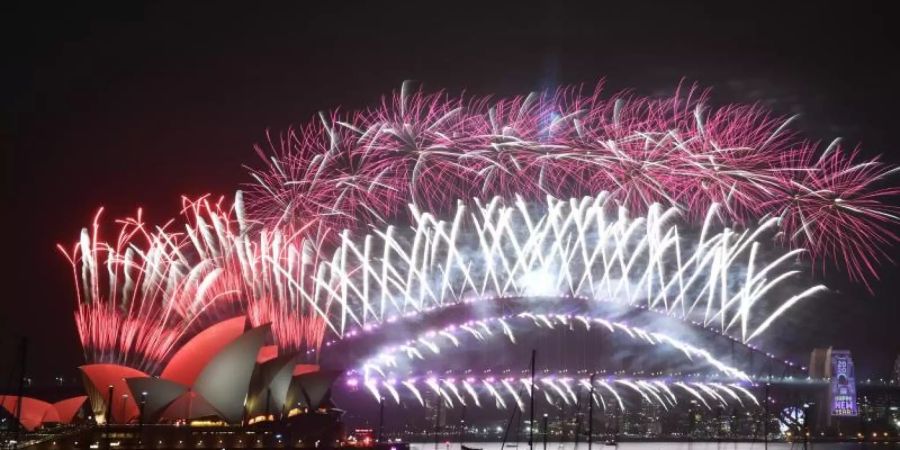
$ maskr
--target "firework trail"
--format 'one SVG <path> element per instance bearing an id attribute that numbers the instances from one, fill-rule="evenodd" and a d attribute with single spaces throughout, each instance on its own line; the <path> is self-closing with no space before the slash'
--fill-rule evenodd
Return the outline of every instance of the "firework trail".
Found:
<path id="1" fill-rule="evenodd" d="M 466 375 L 460 379 L 449 373 L 439 377 L 432 374 L 419 375 L 411 375 L 402 380 L 373 376 L 363 382 L 369 392 L 378 401 L 387 396 L 382 395 L 382 390 L 387 390 L 399 405 L 401 397 L 397 389 L 398 385 L 405 387 L 408 393 L 424 407 L 425 403 L 422 391 L 431 391 L 449 408 L 472 405 L 483 408 L 483 402 L 491 400 L 497 409 L 506 409 L 518 404 L 521 409 L 524 404 L 522 399 L 530 396 L 530 379 L 526 376 L 521 377 L 484 375 L 479 377 Z M 627 402 L 622 398 L 627 394 L 623 390 L 633 392 L 648 403 L 658 404 L 666 410 L 677 405 L 680 399 L 696 399 L 711 411 L 715 406 L 728 407 L 731 402 L 744 406 L 744 399 L 757 405 L 759 400 L 741 383 L 689 382 L 650 378 L 621 378 L 608 376 L 596 379 L 593 401 L 605 411 L 609 407 L 625 411 Z M 535 396 L 541 395 L 550 405 L 559 406 L 575 404 L 582 398 L 586 398 L 591 388 L 590 378 L 577 378 L 562 374 L 548 373 L 535 380 Z M 352 377 L 347 379 L 347 385 L 355 386 L 360 382 Z M 608 398 L 603 395 L 608 392 Z"/>
<path id="2" fill-rule="evenodd" d="M 71 264 L 76 293 L 75 321 L 87 361 L 117 363 L 152 372 L 187 338 L 211 323 L 233 315 L 246 314 L 254 326 L 271 323 L 276 343 L 285 350 L 296 350 L 305 347 L 318 348 L 324 335 L 324 321 L 313 307 L 316 285 L 313 280 L 318 255 L 309 241 L 293 239 L 300 234 L 280 230 L 262 230 L 251 236 L 240 206 L 242 202 L 239 194 L 233 207 L 223 207 L 223 198 L 213 203 L 207 197 L 183 200 L 184 230 L 175 230 L 174 220 L 153 229 L 144 224 L 142 210 L 133 218 L 118 220 L 119 230 L 113 242 L 102 240 L 99 211 L 91 228 L 82 231 L 80 240 L 69 249 L 58 247 Z"/>
<path id="3" fill-rule="evenodd" d="M 507 206 L 497 197 L 488 202 L 476 201 L 475 209 L 459 204 L 449 223 L 413 209 L 413 222 L 407 232 L 390 226 L 356 240 L 345 233 L 331 260 L 324 263 L 335 286 L 326 288 L 333 314 L 324 318 L 331 329 L 341 336 L 352 326 L 361 327 L 410 314 L 478 300 L 513 297 L 540 298 L 551 302 L 562 297 L 577 297 L 643 307 L 734 334 L 744 343 L 758 336 L 796 303 L 826 289 L 820 285 L 806 289 L 777 304 L 774 312 L 769 311 L 773 289 L 796 277 L 800 272 L 784 268 L 801 250 L 791 250 L 767 262 L 758 257 L 758 241 L 775 227 L 776 219 L 769 219 L 756 228 L 737 230 L 715 226 L 716 205 L 710 209 L 698 238 L 690 238 L 678 228 L 678 209 L 651 205 L 646 217 L 632 218 L 605 193 L 595 198 L 588 197 L 564 201 L 548 198 L 543 206 L 527 204 L 521 199 Z"/>
<path id="4" fill-rule="evenodd" d="M 239 312 L 247 315 L 252 325 L 271 324 L 275 341 L 283 350 L 297 350 L 303 347 L 319 348 L 324 332 L 324 324 L 315 308 L 315 266 L 319 264 L 317 244 L 302 237 L 302 233 L 288 228 L 251 230 L 241 207 L 242 195 L 238 192 L 233 208 L 223 209 L 220 202 L 214 206 L 204 198 L 197 201 L 185 201 L 187 216 L 191 221 L 186 227 L 193 249 L 204 259 L 223 269 L 223 277 L 217 288 L 239 293 Z"/>
<path id="5" fill-rule="evenodd" d="M 170 224 L 151 230 L 145 225 L 140 209 L 135 217 L 118 221 L 119 233 L 111 243 L 102 241 L 100 222 L 102 208 L 96 215 L 91 228 L 82 230 L 80 240 L 68 250 L 58 246 L 71 262 L 77 300 L 75 320 L 86 358 L 93 362 L 114 362 L 144 369 L 152 367 L 167 356 L 215 299 L 207 288 L 222 272 L 207 264 L 190 264 L 182 251 L 183 236 L 169 231 Z"/>
<path id="6" fill-rule="evenodd" d="M 743 343 L 759 335 L 795 303 L 825 288 L 816 285 L 782 302 L 771 314 L 761 300 L 774 288 L 799 272 L 780 268 L 800 250 L 793 250 L 765 264 L 757 260 L 757 240 L 776 222 L 772 218 L 756 229 L 715 231 L 715 205 L 710 211 L 697 241 L 683 239 L 677 224 L 678 210 L 651 206 L 646 217 L 631 218 L 606 195 L 563 201 L 548 198 L 545 205 L 530 205 L 521 200 L 505 206 L 498 197 L 471 210 L 460 204 L 448 223 L 413 208 L 414 224 L 405 232 L 389 227 L 355 241 L 346 231 L 329 256 L 323 243 L 310 241 L 300 228 L 251 229 L 239 205 L 243 202 L 239 193 L 234 206 L 224 207 L 222 201 L 184 199 L 184 232 L 170 231 L 172 222 L 149 233 L 140 218 L 122 220 L 119 238 L 112 244 L 101 241 L 97 222 L 66 255 L 72 264 L 78 297 L 76 319 L 82 342 L 92 361 L 140 362 L 141 367 L 156 367 L 195 326 L 233 314 L 247 314 L 254 326 L 272 322 L 276 344 L 287 350 L 320 347 L 326 330 L 343 337 L 354 326 L 366 326 L 466 302 L 508 297 L 558 298 L 576 296 L 643 307 L 736 334 Z"/>
<path id="7" fill-rule="evenodd" d="M 890 229 L 898 220 L 891 202 L 899 190 L 879 186 L 894 170 L 875 159 L 867 161 L 835 144 L 816 157 L 815 146 L 790 131 L 789 122 L 756 105 L 707 108 L 709 91 L 679 88 L 671 98 L 645 98 L 627 92 L 602 97 L 602 82 L 592 92 L 575 87 L 505 99 L 453 97 L 441 92 L 425 93 L 406 84 L 376 107 L 348 114 L 320 114 L 319 119 L 269 139 L 267 148 L 256 148 L 266 165 L 250 171 L 256 182 L 247 191 L 250 215 L 270 225 L 299 222 L 310 225 L 309 232 L 334 240 L 344 228 L 359 231 L 373 223 L 390 224 L 402 216 L 408 203 L 435 214 L 453 210 L 458 199 L 493 198 L 541 200 L 548 195 L 560 198 L 579 197 L 604 191 L 634 214 L 644 214 L 656 203 L 677 207 L 697 225 L 712 204 L 722 205 L 720 213 L 731 223 L 747 225 L 763 217 L 782 217 L 783 242 L 792 247 L 809 249 L 813 258 L 845 266 L 851 279 L 866 282 L 877 276 L 876 262 L 889 259 L 883 244 L 894 244 L 899 237 Z"/>
<path id="8" fill-rule="evenodd" d="M 60 248 L 71 264 L 77 302 L 75 320 L 88 361 L 117 362 L 152 372 L 189 336 L 218 319 L 244 313 L 254 326 L 271 322 L 275 342 L 285 350 L 318 349 L 328 331 L 339 338 L 362 328 L 457 304 L 506 297 L 558 298 L 578 297 L 650 309 L 718 330 L 746 343 L 765 332 L 796 303 L 826 289 L 815 285 L 782 300 L 770 297 L 800 272 L 787 267 L 797 257 L 808 253 L 820 271 L 833 264 L 845 268 L 850 278 L 869 284 L 899 235 L 892 230 L 899 218 L 892 203 L 900 190 L 882 185 L 897 169 L 842 148 L 837 140 L 822 151 L 790 130 L 789 122 L 757 106 L 706 107 L 709 92 L 692 88 L 656 100 L 625 93 L 602 97 L 602 84 L 592 91 L 573 88 L 496 100 L 427 93 L 406 84 L 375 107 L 347 114 L 321 113 L 317 120 L 269 138 L 267 148 L 257 147 L 265 166 L 250 171 L 254 179 L 246 198 L 239 192 L 233 204 L 207 197 L 183 200 L 182 218 L 154 227 L 144 224 L 143 214 L 117 221 L 118 230 L 109 241 L 101 231 L 100 212 L 74 245 Z M 770 259 L 760 257 L 771 235 L 790 249 Z M 470 326 L 472 335 L 489 331 Z"/>
<path id="9" fill-rule="evenodd" d="M 810 248 L 814 257 L 822 265 L 829 261 L 840 267 L 845 267 L 853 279 L 864 280 L 868 277 L 878 277 L 876 262 L 880 260 L 891 260 L 888 250 L 898 237 L 892 228 L 898 220 L 896 207 L 891 204 L 900 190 L 893 187 L 881 187 L 881 182 L 898 170 L 876 160 L 860 160 L 857 149 L 848 153 L 840 147 L 839 141 L 834 141 L 814 163 L 808 165 L 811 169 L 804 172 L 800 179 L 790 179 L 783 181 L 789 188 L 788 194 L 769 202 L 783 218 L 786 241 L 793 245 L 801 245 L 805 242 L 816 242 Z M 847 251 L 847 243 L 852 245 L 852 251 Z M 805 155 L 806 160 L 813 155 Z"/>

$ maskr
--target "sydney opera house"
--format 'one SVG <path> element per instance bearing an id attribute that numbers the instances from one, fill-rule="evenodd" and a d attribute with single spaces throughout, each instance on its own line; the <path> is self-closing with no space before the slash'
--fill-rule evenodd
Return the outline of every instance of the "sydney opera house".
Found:
<path id="1" fill-rule="evenodd" d="M 268 325 L 248 329 L 246 317 L 239 316 L 215 324 L 198 333 L 175 352 L 158 376 L 145 373 L 135 368 L 114 364 L 90 364 L 79 367 L 86 395 L 75 397 L 51 404 L 34 398 L 9 395 L 0 398 L 4 410 L 12 417 L 16 417 L 25 429 L 31 431 L 50 424 L 68 424 L 78 420 L 95 422 L 100 425 L 186 424 L 216 426 L 263 424 L 267 422 L 289 420 L 305 413 L 326 413 L 335 411 L 330 400 L 331 384 L 340 372 L 320 370 L 317 365 L 295 363 L 295 354 L 279 354 L 277 347 L 265 345 L 270 330 Z"/>

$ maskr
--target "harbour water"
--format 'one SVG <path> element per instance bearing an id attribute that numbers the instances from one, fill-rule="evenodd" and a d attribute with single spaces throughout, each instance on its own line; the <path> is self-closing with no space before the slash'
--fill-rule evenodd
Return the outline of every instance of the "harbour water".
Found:
<path id="1" fill-rule="evenodd" d="M 804 447 L 804 443 L 769 442 L 767 446 L 762 442 L 620 442 L 616 446 L 606 445 L 602 442 L 594 442 L 592 450 L 607 450 L 611 449 L 632 450 L 765 450 L 801 450 L 805 448 L 809 450 L 858 450 L 881 449 L 900 449 L 900 443 L 809 443 Z M 528 450 L 528 442 L 508 443 L 501 449 L 501 442 L 471 442 L 463 444 L 467 447 L 487 450 Z M 410 443 L 410 450 L 461 450 L 460 443 L 440 443 L 436 445 L 432 443 Z M 548 442 L 545 450 L 588 450 L 588 444 L 581 442 L 577 447 L 571 442 Z M 544 450 L 543 442 L 534 444 L 534 450 Z"/>

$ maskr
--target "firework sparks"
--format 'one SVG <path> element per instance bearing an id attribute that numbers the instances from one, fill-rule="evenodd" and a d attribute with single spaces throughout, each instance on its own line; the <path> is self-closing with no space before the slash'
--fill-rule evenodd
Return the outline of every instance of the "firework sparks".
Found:
<path id="1" fill-rule="evenodd" d="M 900 189 L 880 186 L 897 170 L 877 160 L 860 160 L 857 149 L 849 153 L 842 148 L 839 141 L 835 141 L 799 179 L 788 180 L 790 194 L 769 202 L 783 219 L 783 240 L 792 245 L 802 245 L 807 242 L 815 242 L 809 248 L 822 268 L 827 260 L 846 269 L 852 279 L 868 282 L 869 277 L 879 277 L 874 263 L 879 260 L 891 260 L 887 250 L 899 238 L 891 228 L 898 220 L 898 208 L 891 203 Z"/>
<path id="2" fill-rule="evenodd" d="M 760 300 L 800 272 L 781 269 L 801 250 L 792 250 L 766 263 L 757 258 L 758 239 L 775 228 L 776 219 L 768 220 L 755 229 L 714 231 L 715 204 L 711 210 L 696 242 L 686 241 L 676 222 L 678 210 L 652 206 L 646 217 L 632 218 L 607 195 L 603 195 L 563 201 L 550 198 L 539 210 L 521 200 L 508 207 L 497 197 L 488 202 L 477 201 L 474 209 L 459 205 L 449 224 L 427 213 L 413 211 L 414 221 L 408 234 L 389 226 L 357 241 L 345 235 L 332 260 L 326 262 L 330 279 L 337 280 L 329 291 L 330 303 L 339 307 L 326 321 L 341 335 L 349 325 L 366 326 L 392 317 L 482 299 L 513 297 L 557 298 L 575 296 L 648 308 L 738 335 L 743 342 L 758 336 L 794 304 L 826 288 L 816 285 L 781 303 L 774 313 L 768 313 Z M 473 328 L 469 332 L 476 336 L 483 333 Z"/>
<path id="3" fill-rule="evenodd" d="M 96 215 L 91 228 L 82 230 L 80 241 L 69 250 L 59 246 L 72 265 L 77 301 L 75 317 L 80 339 L 88 360 L 99 362 L 115 362 L 145 369 L 158 363 L 168 355 L 206 308 L 213 304 L 216 294 L 209 287 L 222 273 L 204 262 L 193 265 L 188 264 L 182 251 L 183 235 L 168 231 L 168 225 L 152 231 L 147 229 L 140 209 L 135 217 L 119 221 L 120 231 L 112 243 L 102 242 L 100 220 L 102 209 Z"/>
<path id="4" fill-rule="evenodd" d="M 440 92 L 428 94 L 405 83 L 400 91 L 384 99 L 378 107 L 346 115 L 320 115 L 319 119 L 269 140 L 269 150 L 258 149 L 266 165 L 250 172 L 257 182 L 250 187 L 248 203 L 253 217 L 270 224 L 312 220 L 311 232 L 334 241 L 343 229 L 359 230 L 373 223 L 393 223 L 409 204 L 436 213 L 453 210 L 458 199 L 503 197 L 539 201 L 548 195 L 560 198 L 579 197 L 604 191 L 634 214 L 646 214 L 656 202 L 679 208 L 698 225 L 713 203 L 721 206 L 719 214 L 734 223 L 747 224 L 766 216 L 783 217 L 786 244 L 809 249 L 813 259 L 839 261 L 853 279 L 865 281 L 877 276 L 876 261 L 889 259 L 883 247 L 896 243 L 898 236 L 889 228 L 899 221 L 891 201 L 899 190 L 878 187 L 895 169 L 833 146 L 814 159 L 815 148 L 790 130 L 789 121 L 773 116 L 758 106 L 729 106 L 707 110 L 708 91 L 678 89 L 673 97 L 654 99 L 624 93 L 605 98 L 601 94 L 602 83 L 593 91 L 571 88 L 499 100 L 453 97 Z"/>
<path id="5" fill-rule="evenodd" d="M 614 405 L 622 411 L 626 409 L 624 395 L 617 386 L 626 388 L 647 402 L 659 405 L 667 410 L 679 403 L 679 393 L 700 401 L 706 408 L 713 410 L 710 402 L 727 407 L 732 402 L 743 405 L 742 397 L 758 404 L 756 397 L 746 388 L 738 384 L 725 385 L 715 382 L 688 382 L 658 379 L 603 377 L 594 380 L 594 386 L 603 388 L 616 402 L 608 402 L 599 388 L 594 391 L 595 400 L 605 411 L 609 405 Z M 421 393 L 423 387 L 430 390 L 443 399 L 444 404 L 450 408 L 472 404 L 480 408 L 482 399 L 490 397 L 498 410 L 518 406 L 521 410 L 524 406 L 523 398 L 530 396 L 527 378 L 485 376 L 477 377 L 469 375 L 462 381 L 451 375 L 441 376 L 428 375 L 424 377 L 412 376 L 399 383 L 422 405 L 426 405 Z M 590 378 L 573 379 L 562 374 L 545 374 L 540 381 L 535 383 L 535 395 L 541 395 L 552 405 L 569 405 L 577 402 L 591 390 Z M 399 404 L 401 399 L 395 380 L 376 377 L 365 379 L 364 384 L 377 401 L 381 401 L 379 386 L 391 391 L 395 401 Z M 359 382 L 352 377 L 347 380 L 348 384 Z M 519 384 L 526 387 L 516 390 L 514 386 Z"/>
<path id="6" fill-rule="evenodd" d="M 119 231 L 114 241 L 107 242 L 102 239 L 99 211 L 91 228 L 83 230 L 79 241 L 69 249 L 59 246 L 72 266 L 77 302 L 75 318 L 82 346 L 89 361 L 124 364 L 150 371 L 155 370 L 178 345 L 203 326 L 235 314 L 246 314 L 254 326 L 271 323 L 276 343 L 289 350 L 305 346 L 318 348 L 324 335 L 323 311 L 314 310 L 316 252 L 309 249 L 311 243 L 281 230 L 262 230 L 251 239 L 240 206 L 242 202 L 239 194 L 233 207 L 224 207 L 222 198 L 215 202 L 205 198 L 183 201 L 184 231 L 175 230 L 173 221 L 154 229 L 144 223 L 141 210 L 135 217 L 119 220 Z"/>
<path id="7" fill-rule="evenodd" d="M 557 298 L 578 297 L 650 309 L 727 334 L 745 343 L 761 335 L 795 304 L 826 289 L 823 285 L 808 287 L 780 302 L 770 297 L 800 272 L 786 267 L 798 257 L 809 253 L 821 271 L 829 263 L 846 268 L 850 278 L 870 285 L 879 261 L 891 259 L 886 249 L 900 238 L 892 229 L 900 218 L 892 202 L 900 190 L 882 185 L 897 169 L 833 143 L 821 152 L 789 131 L 789 122 L 753 105 L 705 109 L 708 91 L 679 89 L 671 98 L 650 99 L 624 93 L 603 98 L 600 87 L 590 92 L 572 88 L 493 101 L 426 93 L 405 83 L 399 92 L 384 98 L 378 107 L 345 115 L 322 113 L 317 120 L 268 139 L 268 149 L 256 148 L 266 166 L 250 172 L 255 180 L 245 201 L 240 191 L 233 204 L 207 197 L 183 201 L 183 220 L 151 228 L 141 214 L 118 221 L 118 234 L 107 242 L 101 235 L 100 213 L 74 246 L 60 248 L 72 265 L 77 301 L 75 320 L 88 360 L 126 364 L 153 372 L 176 347 L 200 327 L 226 315 L 246 314 L 253 326 L 271 322 L 275 341 L 284 350 L 319 349 L 327 331 L 341 339 L 354 327 L 368 327 L 456 304 L 507 297 Z M 411 358 L 440 352 L 436 340 L 444 336 L 457 345 L 461 335 L 446 330 L 403 347 Z M 501 319 L 499 329 L 481 321 L 459 326 L 459 331 L 485 341 L 495 333 L 516 341 L 511 328 Z M 617 329 L 649 342 L 668 339 L 632 327 L 561 316 L 566 319 Z M 737 392 L 727 385 L 683 386 L 682 391 L 734 399 Z M 763 262 L 760 240 L 772 235 L 791 249 Z M 535 324 L 553 327 L 559 317 L 534 315 Z M 639 383 L 626 385 L 652 396 L 664 394 Z M 454 385 L 443 386 L 459 401 L 464 401 Z"/>
<path id="8" fill-rule="evenodd" d="M 318 348 L 327 329 L 342 337 L 350 325 L 367 326 L 396 317 L 481 299 L 530 296 L 553 298 L 576 296 L 644 307 L 738 334 L 743 342 L 756 337 L 794 304 L 825 288 L 817 285 L 792 297 L 770 314 L 758 313 L 760 298 L 798 272 L 779 269 L 800 250 L 793 250 L 764 265 L 756 259 L 757 239 L 774 226 L 775 218 L 752 230 L 714 232 L 714 204 L 697 242 L 684 242 L 677 224 L 678 210 L 652 206 L 646 217 L 631 218 L 604 193 L 597 197 L 561 201 L 550 198 L 544 206 L 527 204 L 521 199 L 508 207 L 497 197 L 471 210 L 460 204 L 449 223 L 414 209 L 410 232 L 388 227 L 358 241 L 345 232 L 329 257 L 321 242 L 312 242 L 301 232 L 288 228 L 248 230 L 242 209 L 205 198 L 184 202 L 185 232 L 169 231 L 170 224 L 149 233 L 139 217 L 122 221 L 118 239 L 112 245 L 101 241 L 97 223 L 68 254 L 79 295 L 77 319 L 84 348 L 99 352 L 91 360 L 117 360 L 113 353 L 142 355 L 152 367 L 161 361 L 195 324 L 223 312 L 247 314 L 253 324 L 272 323 L 276 342 L 285 349 Z M 459 327 L 481 340 L 493 332 L 479 323 Z M 234 205 L 243 204 L 239 193 Z"/>

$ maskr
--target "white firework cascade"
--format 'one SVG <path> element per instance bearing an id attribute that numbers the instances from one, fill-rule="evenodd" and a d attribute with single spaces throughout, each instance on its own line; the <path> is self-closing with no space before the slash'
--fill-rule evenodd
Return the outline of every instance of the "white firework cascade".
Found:
<path id="1" fill-rule="evenodd" d="M 578 405 L 582 397 L 592 397 L 593 402 L 604 410 L 611 409 L 626 410 L 627 401 L 623 401 L 624 391 L 634 392 L 649 404 L 658 404 L 667 411 L 678 404 L 682 396 L 697 401 L 709 410 L 716 406 L 760 404 L 754 395 L 745 387 L 738 383 L 703 381 L 677 381 L 661 378 L 576 377 L 554 373 L 542 375 L 534 381 L 535 397 L 544 398 L 548 404 L 560 406 Z M 449 408 L 472 405 L 483 408 L 483 402 L 491 402 L 498 408 L 518 407 L 521 411 L 526 409 L 524 402 L 531 393 L 531 378 L 523 374 L 516 376 L 505 374 L 501 376 L 476 377 L 472 376 L 447 376 L 437 377 L 433 375 L 415 376 L 400 379 L 391 377 L 385 378 L 377 376 L 365 378 L 361 383 L 376 399 L 391 398 L 399 404 L 402 394 L 400 388 L 409 392 L 421 405 L 425 405 L 423 391 L 430 390 Z M 347 384 L 356 385 L 361 382 L 350 377 Z"/>
<path id="2" fill-rule="evenodd" d="M 511 297 L 578 297 L 650 308 L 687 320 L 696 320 L 747 342 L 758 336 L 795 303 L 827 288 L 821 285 L 812 286 L 784 299 L 772 313 L 761 302 L 773 289 L 801 273 L 787 267 L 802 249 L 788 251 L 767 262 L 760 261 L 760 239 L 775 228 L 776 219 L 765 220 L 758 228 L 738 231 L 725 228 L 716 231 L 714 205 L 695 240 L 678 229 L 676 209 L 653 205 L 645 217 L 630 218 L 627 211 L 602 195 L 564 201 L 549 198 L 541 208 L 519 201 L 507 206 L 498 199 L 478 203 L 470 210 L 460 205 L 448 222 L 427 213 L 413 210 L 413 222 L 408 231 L 389 226 L 355 241 L 345 233 L 339 247 L 325 267 L 327 278 L 328 304 L 340 305 L 326 320 L 330 329 L 341 336 L 350 325 L 364 326 L 394 317 L 466 302 Z"/>

